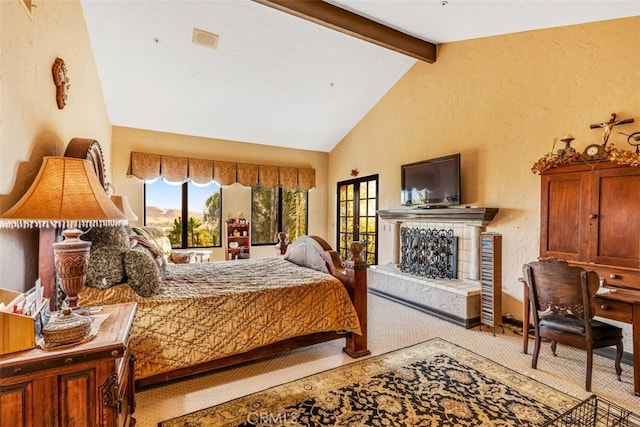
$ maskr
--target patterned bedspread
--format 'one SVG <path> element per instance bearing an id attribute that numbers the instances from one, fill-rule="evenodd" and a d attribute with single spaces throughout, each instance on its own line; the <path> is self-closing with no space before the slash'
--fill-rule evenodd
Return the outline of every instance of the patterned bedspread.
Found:
<path id="1" fill-rule="evenodd" d="M 296 265 L 279 257 L 207 263 L 168 265 L 163 287 L 158 295 L 146 298 L 138 296 L 126 283 L 103 290 L 87 287 L 81 294 L 83 306 L 103 305 L 133 301 L 138 302 L 138 309 L 132 330 L 130 345 L 136 359 L 134 378 L 138 379 L 243 352 L 289 338 L 324 331 L 349 331 L 361 334 L 356 312 L 342 283 L 333 276 Z"/>

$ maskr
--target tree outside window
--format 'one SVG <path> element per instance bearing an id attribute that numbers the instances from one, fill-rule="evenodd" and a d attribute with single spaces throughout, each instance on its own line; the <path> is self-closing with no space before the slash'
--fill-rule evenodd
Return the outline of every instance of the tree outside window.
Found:
<path id="1" fill-rule="evenodd" d="M 281 230 L 288 234 L 289 241 L 293 241 L 299 236 L 307 234 L 308 211 L 307 207 L 308 201 L 307 191 L 301 190 L 290 190 L 277 187 L 268 187 L 256 186 L 252 188 L 251 234 L 252 244 L 272 244 L 278 241 L 277 235 Z"/>
<path id="2" fill-rule="evenodd" d="M 158 180 L 152 183 L 145 183 L 145 225 L 157 226 L 162 229 L 174 248 L 191 248 L 221 246 L 221 188 L 216 182 L 203 186 L 189 182 L 182 184 L 173 184 Z M 186 226 L 183 222 L 183 218 L 187 218 Z"/>

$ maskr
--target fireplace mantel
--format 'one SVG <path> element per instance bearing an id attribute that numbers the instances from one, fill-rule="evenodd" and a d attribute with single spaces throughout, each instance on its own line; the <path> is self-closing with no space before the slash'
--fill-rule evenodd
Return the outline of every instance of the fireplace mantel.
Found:
<path id="1" fill-rule="evenodd" d="M 402 222 L 415 222 L 419 221 L 438 222 L 455 222 L 476 223 L 480 225 L 487 225 L 492 221 L 498 212 L 498 208 L 476 207 L 456 207 L 433 209 L 424 209 L 408 207 L 402 207 L 393 209 L 377 211 L 379 218 L 389 221 Z"/>
<path id="2" fill-rule="evenodd" d="M 430 226 L 436 223 L 459 223 L 467 230 L 463 233 L 469 238 L 469 253 L 468 257 L 469 269 L 466 279 L 478 280 L 480 269 L 480 234 L 484 227 L 492 221 L 498 212 L 498 208 L 476 207 L 455 207 L 435 209 L 422 209 L 413 207 L 401 207 L 393 209 L 377 211 L 379 218 L 396 224 L 392 243 L 394 264 L 400 264 L 401 226 Z"/>

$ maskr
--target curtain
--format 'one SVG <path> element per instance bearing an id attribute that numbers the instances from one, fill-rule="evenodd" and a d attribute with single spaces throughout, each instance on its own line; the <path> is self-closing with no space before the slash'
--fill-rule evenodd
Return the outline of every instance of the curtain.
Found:
<path id="1" fill-rule="evenodd" d="M 286 189 L 297 189 L 308 190 L 315 187 L 315 170 L 311 168 L 283 167 L 272 165 L 263 165 L 204 159 L 196 159 L 174 156 L 168 156 L 149 153 L 132 152 L 128 174 L 143 180 L 153 180 L 160 177 L 170 182 L 184 182 L 190 180 L 198 184 L 206 184 L 214 180 L 221 185 L 230 185 L 237 182 L 245 186 L 253 186 L 259 184 L 266 187 L 275 187 L 279 185 Z"/>
<path id="2" fill-rule="evenodd" d="M 279 181 L 278 180 L 278 166 L 273 166 L 259 165 L 259 184 L 265 187 L 274 187 L 278 186 Z"/>
<path id="3" fill-rule="evenodd" d="M 230 185 L 236 182 L 236 163 L 219 161 L 214 161 L 214 180 L 221 185 Z"/>
<path id="4" fill-rule="evenodd" d="M 129 174 L 143 180 L 153 180 L 158 178 L 161 174 L 160 170 L 161 166 L 161 156 L 153 154 L 132 152 L 131 155 Z"/>
<path id="5" fill-rule="evenodd" d="M 194 183 L 199 184 L 207 184 L 213 181 L 214 169 L 214 163 L 212 160 L 196 159 L 189 159 L 189 177 Z"/>
<path id="6" fill-rule="evenodd" d="M 167 156 L 162 156 L 161 173 L 162 178 L 166 181 L 174 183 L 183 183 L 187 181 L 189 177 L 188 172 L 188 167 L 189 159 L 181 157 Z"/>
<path id="7" fill-rule="evenodd" d="M 303 190 L 308 190 L 315 187 L 315 169 L 308 168 L 306 169 L 298 169 L 298 187 Z"/>
<path id="8" fill-rule="evenodd" d="M 279 167 L 279 179 L 281 187 L 287 189 L 293 189 L 297 187 L 297 168 L 293 167 Z"/>
<path id="9" fill-rule="evenodd" d="M 255 164 L 249 164 L 237 163 L 237 182 L 244 186 L 255 186 L 258 182 L 258 171 L 259 167 Z"/>

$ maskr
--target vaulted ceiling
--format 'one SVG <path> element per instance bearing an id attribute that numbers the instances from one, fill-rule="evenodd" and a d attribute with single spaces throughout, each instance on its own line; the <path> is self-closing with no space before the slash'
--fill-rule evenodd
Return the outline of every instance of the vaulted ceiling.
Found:
<path id="1" fill-rule="evenodd" d="M 416 61 L 413 57 L 362 40 L 250 0 L 120 0 L 81 0 L 109 116 L 113 125 L 182 134 L 328 152 L 346 135 Z M 632 0 L 330 0 L 331 4 L 423 40 L 437 44 L 543 28 L 640 15 L 640 1 Z M 194 28 L 219 35 L 217 49 L 192 43 Z M 201 33 L 198 40 L 206 40 L 207 33 Z"/>

